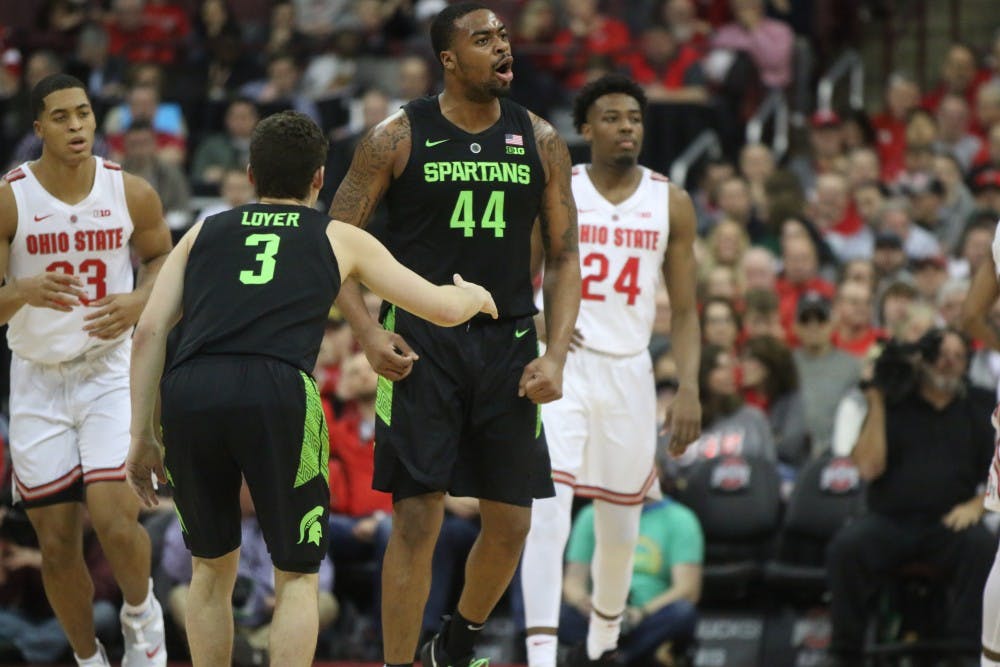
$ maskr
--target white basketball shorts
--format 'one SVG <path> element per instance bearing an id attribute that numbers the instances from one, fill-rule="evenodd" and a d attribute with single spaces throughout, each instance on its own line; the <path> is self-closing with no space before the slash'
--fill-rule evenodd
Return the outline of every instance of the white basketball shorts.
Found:
<path id="1" fill-rule="evenodd" d="M 130 443 L 129 432 L 130 419 L 129 368 L 131 341 L 125 340 L 109 349 L 99 350 L 72 361 L 51 365 L 37 363 L 14 356 L 11 363 L 10 422 L 10 445 L 14 474 L 14 495 L 28 507 L 82 499 L 82 483 L 125 479 L 124 465 Z"/>
<path id="2" fill-rule="evenodd" d="M 564 371 L 562 399 L 542 406 L 542 416 L 555 482 L 573 486 L 576 494 L 623 505 L 641 504 L 648 493 L 659 498 L 659 489 L 654 468 L 656 441 L 656 398 L 651 359 L 647 351 L 626 357 L 610 355 L 583 348 L 569 353 Z"/>

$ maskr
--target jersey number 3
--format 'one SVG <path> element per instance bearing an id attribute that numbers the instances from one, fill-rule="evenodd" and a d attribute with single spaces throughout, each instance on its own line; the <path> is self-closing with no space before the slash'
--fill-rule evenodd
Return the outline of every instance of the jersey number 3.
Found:
<path id="1" fill-rule="evenodd" d="M 607 256 L 598 252 L 593 252 L 583 257 L 582 266 L 588 269 L 593 267 L 597 270 L 583 277 L 582 282 L 582 299 L 604 301 L 607 297 L 598 291 L 593 290 L 594 283 L 600 283 L 606 280 L 609 274 L 609 260 Z M 637 297 L 641 292 L 638 282 L 639 258 L 634 256 L 628 258 L 614 282 L 613 287 L 615 291 L 627 295 L 627 305 L 634 305 Z"/>
<path id="2" fill-rule="evenodd" d="M 247 285 L 258 285 L 270 282 L 273 278 L 276 264 L 275 257 L 278 251 L 281 238 L 279 235 L 271 233 L 250 234 L 245 240 L 245 246 L 250 247 L 264 246 L 256 255 L 255 259 L 260 265 L 254 270 L 244 270 L 240 272 L 239 277 L 240 282 Z"/>

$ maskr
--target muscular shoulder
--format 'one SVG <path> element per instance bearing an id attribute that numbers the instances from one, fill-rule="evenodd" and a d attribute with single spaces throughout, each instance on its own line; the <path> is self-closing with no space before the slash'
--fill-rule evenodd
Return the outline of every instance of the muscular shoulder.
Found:
<path id="1" fill-rule="evenodd" d="M 570 170 L 572 167 L 567 145 L 552 125 L 547 121 L 529 111 L 529 116 L 531 120 L 536 143 L 548 178 L 554 168 Z"/>
<path id="2" fill-rule="evenodd" d="M 695 233 L 696 225 L 696 219 L 693 204 L 689 195 L 684 189 L 673 183 L 669 183 L 668 189 L 670 220 L 672 229 L 671 233 L 680 232 Z"/>
<path id="3" fill-rule="evenodd" d="M 404 153 L 408 154 L 411 144 L 411 129 L 409 117 L 404 110 L 400 109 L 396 112 L 371 129 L 362 140 L 358 147 L 359 152 L 364 151 L 363 156 L 373 164 L 384 166 L 394 164 L 399 156 Z"/>
<path id="4" fill-rule="evenodd" d="M 16 231 L 18 219 L 16 203 L 12 189 L 9 183 L 5 180 L 0 180 L 0 232 L 5 238 L 9 239 L 13 237 Z"/>
<path id="5" fill-rule="evenodd" d="M 158 195 L 152 186 L 143 178 L 127 172 L 123 172 L 124 189 L 130 215 L 137 226 L 141 226 L 143 221 L 147 221 L 151 218 L 162 219 L 162 205 Z"/>

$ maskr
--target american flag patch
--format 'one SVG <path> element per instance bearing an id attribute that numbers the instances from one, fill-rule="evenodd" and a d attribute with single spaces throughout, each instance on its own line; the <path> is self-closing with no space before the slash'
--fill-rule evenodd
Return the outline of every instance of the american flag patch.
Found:
<path id="1" fill-rule="evenodd" d="M 506 133 L 505 136 L 505 143 L 508 145 L 523 146 L 523 140 L 522 135 L 516 134 Z"/>

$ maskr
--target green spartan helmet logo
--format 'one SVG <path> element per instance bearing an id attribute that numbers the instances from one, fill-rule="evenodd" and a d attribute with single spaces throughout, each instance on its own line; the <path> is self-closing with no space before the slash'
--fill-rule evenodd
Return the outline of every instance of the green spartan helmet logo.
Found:
<path id="1" fill-rule="evenodd" d="M 322 534 L 322 523 L 319 521 L 323 514 L 324 510 L 322 506 L 317 506 L 304 515 L 300 522 L 300 538 L 296 544 L 301 544 L 305 541 L 320 546 Z"/>

